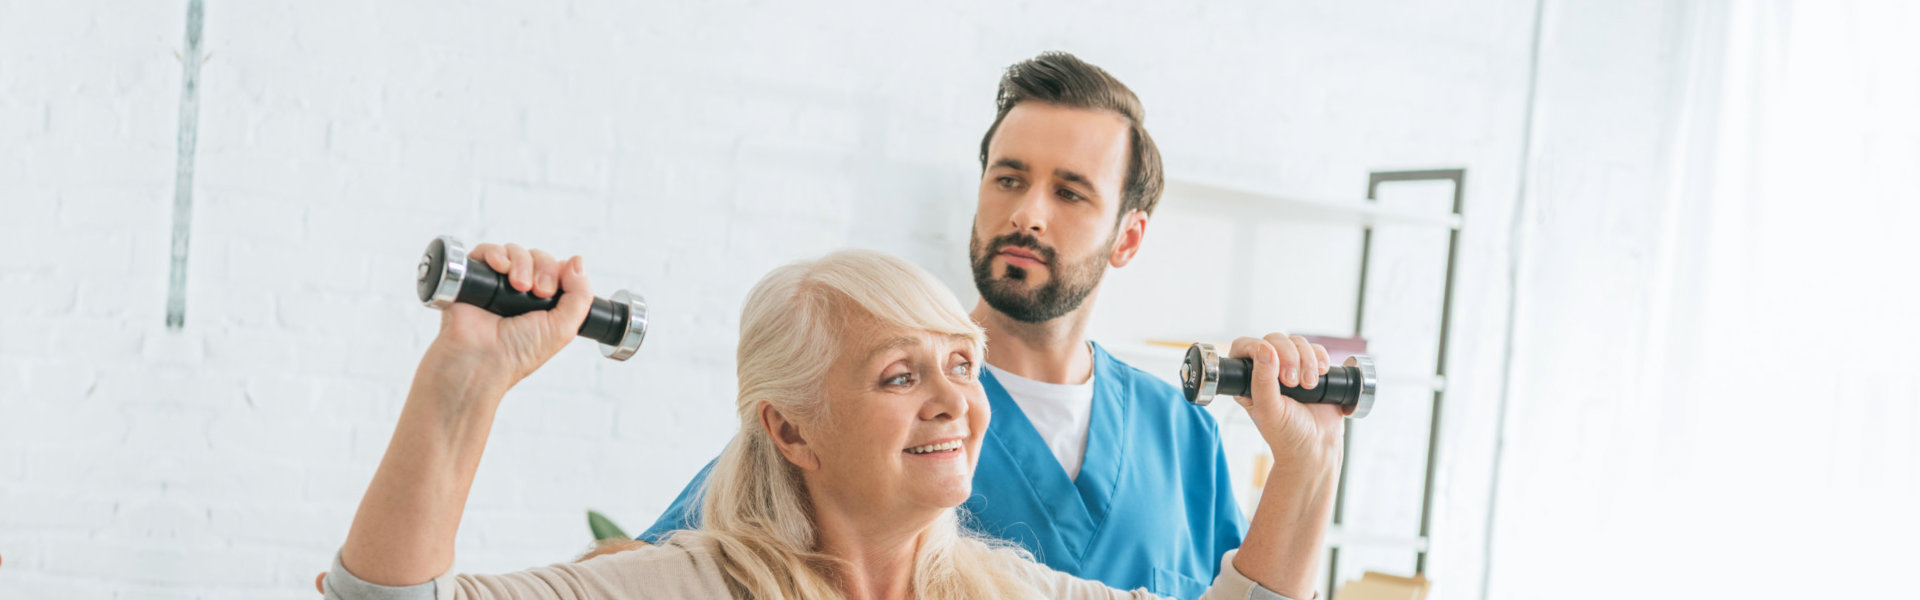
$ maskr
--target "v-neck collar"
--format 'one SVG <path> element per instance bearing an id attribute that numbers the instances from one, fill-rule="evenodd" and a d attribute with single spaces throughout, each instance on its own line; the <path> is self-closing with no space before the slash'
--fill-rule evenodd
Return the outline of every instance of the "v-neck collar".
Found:
<path id="1" fill-rule="evenodd" d="M 994 414 L 986 438 L 1009 457 L 1044 504 L 1051 520 L 1049 525 L 1078 561 L 1083 555 L 1108 514 L 1128 450 L 1124 435 L 1130 412 L 1130 384 L 1121 378 L 1120 364 L 1096 344 L 1090 344 L 1094 363 L 1094 390 L 1084 459 L 1078 478 L 1070 478 L 1035 427 L 1006 390 L 989 371 L 983 369 L 980 376 Z"/>

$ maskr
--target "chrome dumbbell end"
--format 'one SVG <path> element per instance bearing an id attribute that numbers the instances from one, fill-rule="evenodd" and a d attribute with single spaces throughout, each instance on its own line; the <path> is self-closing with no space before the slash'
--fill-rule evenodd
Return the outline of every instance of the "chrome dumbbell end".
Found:
<path id="1" fill-rule="evenodd" d="M 643 296 L 631 293 L 623 289 L 615 292 L 608 301 L 617 312 L 624 313 L 623 318 L 617 318 L 615 322 L 625 324 L 619 330 L 619 337 L 614 343 L 610 343 L 599 337 L 602 356 L 616 360 L 624 361 L 633 356 L 644 341 L 648 325 L 648 307 Z M 596 305 L 600 301 L 596 297 Z"/>
<path id="2" fill-rule="evenodd" d="M 1219 372 L 1219 357 L 1213 346 L 1206 343 L 1195 343 L 1189 347 L 1179 372 L 1183 393 L 1188 401 L 1193 404 L 1203 406 L 1209 405 L 1218 394 Z"/>
<path id="3" fill-rule="evenodd" d="M 443 235 L 434 239 L 423 254 L 417 269 L 417 293 L 423 304 L 431 308 L 442 309 L 455 302 L 467 272 L 467 255 L 465 247 L 451 235 Z"/>
<path id="4" fill-rule="evenodd" d="M 1363 418 L 1371 412 L 1375 401 L 1378 379 L 1376 368 L 1372 359 L 1366 355 L 1350 355 L 1343 363 L 1342 367 L 1349 369 L 1358 383 L 1353 393 L 1353 398 L 1350 404 L 1342 403 L 1352 407 L 1349 418 Z"/>

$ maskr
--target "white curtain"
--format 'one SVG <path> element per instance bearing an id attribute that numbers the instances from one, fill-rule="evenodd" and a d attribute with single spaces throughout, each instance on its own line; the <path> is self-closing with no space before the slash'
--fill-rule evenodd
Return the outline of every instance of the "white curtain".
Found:
<path id="1" fill-rule="evenodd" d="M 1797 2 L 1706 2 L 1690 5 L 1678 22 L 1677 76 L 1661 194 L 1642 218 L 1652 234 L 1597 240 L 1524 228 L 1520 251 L 1539 254 L 1517 283 L 1515 358 L 1487 594 L 1496 598 L 1920 598 L 1920 464 L 1920 157 L 1920 2 Z M 1551 303 L 1569 294 L 1563 280 L 1527 276 L 1561 267 L 1552 260 L 1584 253 L 1632 254 L 1645 269 L 1627 286 L 1607 286 L 1589 321 L 1556 318 Z M 1534 212 L 1556 209 L 1556 197 L 1534 197 Z M 1605 355 L 1628 355 L 1626 360 L 1574 360 Z M 1621 327 L 1620 313 L 1633 314 L 1634 325 Z"/>
<path id="2" fill-rule="evenodd" d="M 1683 573 L 1700 591 L 1725 590 L 1712 573 L 1740 574 L 1748 591 L 1786 598 L 1789 591 L 1829 597 L 1920 597 L 1920 584 L 1909 576 L 1920 562 L 1920 453 L 1914 439 L 1920 432 L 1920 36 L 1920 12 L 1912 2 L 1808 2 L 1734 3 L 1727 16 L 1723 46 L 1718 91 L 1687 107 L 1686 120 L 1704 122 L 1699 151 L 1678 152 L 1675 205 L 1683 207 L 1667 249 L 1673 256 L 1671 346 L 1687 368 L 1662 374 L 1667 386 L 1686 391 L 1672 431 L 1691 460 L 1671 465 L 1676 482 L 1686 481 L 1694 510 L 1675 513 L 1674 529 L 1697 537 L 1699 568 Z"/>

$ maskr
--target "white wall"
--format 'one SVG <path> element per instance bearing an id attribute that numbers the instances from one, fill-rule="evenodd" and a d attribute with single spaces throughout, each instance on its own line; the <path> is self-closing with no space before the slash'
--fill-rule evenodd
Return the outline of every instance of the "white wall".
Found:
<path id="1" fill-rule="evenodd" d="M 1915 279 L 1920 171 L 1920 46 L 1909 33 L 1920 24 L 1920 10 L 1901 2 L 1548 3 L 1540 92 L 1522 222 L 1510 400 L 1495 517 L 1490 598 L 1752 597 L 1911 597 L 1920 504 L 1920 346 L 1920 279 Z"/>
<path id="2" fill-rule="evenodd" d="M 1119 75 L 1144 98 L 1171 174 L 1314 196 L 1359 197 L 1370 169 L 1442 166 L 1469 169 L 1455 363 L 1430 571 L 1443 598 L 1476 597 L 1505 337 L 1510 208 L 1517 193 L 1534 3 L 1522 0 L 1459 2 L 963 3 L 907 8 L 895 3 L 795 7 L 754 3 L 314 3 L 208 1 L 185 329 L 163 328 L 185 1 L 162 3 L 0 1 L 0 285 L 0 368 L 0 598 L 303 598 L 343 536 L 438 316 L 414 302 L 409 281 L 415 255 L 437 233 L 585 254 L 599 290 L 628 286 L 647 295 L 657 316 L 648 344 L 632 362 L 614 365 L 582 342 L 514 391 L 504 405 L 459 538 L 457 570 L 500 571 L 567 559 L 584 548 L 583 509 L 601 508 L 632 529 L 644 527 L 728 435 L 736 309 L 746 289 L 770 266 L 848 245 L 881 248 L 926 264 L 972 302 L 962 254 L 974 196 L 975 154 L 1000 68 L 1045 49 L 1069 49 Z M 1123 293 L 1167 293 L 1160 280 L 1121 271 L 1098 319 L 1112 332 Z M 1299 329 L 1337 318 L 1266 314 L 1258 328 Z M 1150 234 L 1148 255 L 1180 231 Z"/>

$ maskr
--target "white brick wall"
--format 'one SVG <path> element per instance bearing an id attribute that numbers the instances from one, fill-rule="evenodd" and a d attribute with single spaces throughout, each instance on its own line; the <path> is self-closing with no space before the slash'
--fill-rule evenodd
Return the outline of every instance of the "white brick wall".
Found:
<path id="1" fill-rule="evenodd" d="M 493 572 L 566 559 L 584 548 L 583 509 L 600 508 L 633 530 L 644 527 L 731 432 L 732 356 L 738 300 L 766 268 L 847 245 L 883 248 L 931 268 L 971 302 L 963 254 L 975 189 L 974 155 L 1001 67 L 1045 49 L 1068 49 L 1116 73 L 1142 95 L 1173 176 L 1244 182 L 1312 196 L 1359 196 L 1369 169 L 1457 165 L 1470 170 L 1450 420 L 1431 569 L 1444 598 L 1477 597 L 1493 418 L 1505 332 L 1508 212 L 1516 191 L 1534 2 L 1164 2 L 767 5 L 752 2 L 320 3 L 208 0 L 186 328 L 170 332 L 163 322 L 185 2 L 0 2 L 0 287 L 0 410 L 0 598 L 312 598 L 310 581 L 340 542 L 438 317 L 412 299 L 413 256 L 439 232 L 584 254 L 601 293 L 625 286 L 648 295 L 656 320 L 646 348 L 629 364 L 605 362 L 589 343 L 576 344 L 507 398 L 469 505 L 456 569 Z M 1101 323 L 1124 319 L 1126 302 L 1108 295 Z M 1113 285 L 1143 287 L 1123 270 Z"/>

